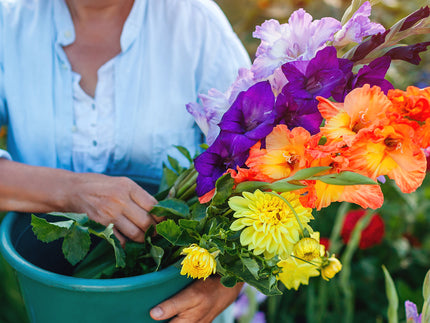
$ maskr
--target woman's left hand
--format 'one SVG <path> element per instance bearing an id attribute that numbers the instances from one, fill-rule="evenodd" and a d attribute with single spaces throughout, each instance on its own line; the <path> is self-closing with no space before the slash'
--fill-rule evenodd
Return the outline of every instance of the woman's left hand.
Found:
<path id="1" fill-rule="evenodd" d="M 228 288 L 222 285 L 219 277 L 210 277 L 205 280 L 197 280 L 188 287 L 171 298 L 160 304 L 151 310 L 150 315 L 155 320 L 164 320 L 172 318 L 171 323 L 210 323 L 226 308 L 235 301 L 244 283 L 239 283 L 232 288 Z"/>

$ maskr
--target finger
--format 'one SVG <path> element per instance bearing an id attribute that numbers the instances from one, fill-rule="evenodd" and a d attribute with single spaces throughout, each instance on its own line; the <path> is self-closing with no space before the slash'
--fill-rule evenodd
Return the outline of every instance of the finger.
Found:
<path id="1" fill-rule="evenodd" d="M 113 231 L 115 236 L 119 241 L 122 247 L 124 248 L 125 245 L 127 240 L 114 226 Z"/>
<path id="2" fill-rule="evenodd" d="M 158 201 L 151 195 L 139 186 L 136 184 L 130 191 L 130 196 L 133 201 L 142 208 L 148 212 L 152 209 L 154 205 L 158 203 Z"/>
<path id="3" fill-rule="evenodd" d="M 195 297 L 192 297 L 192 293 L 189 292 L 191 287 L 186 288 L 180 292 L 169 299 L 161 303 L 151 310 L 150 313 L 151 317 L 155 320 L 165 320 L 173 317 L 185 311 L 190 308 L 194 307 Z"/>
<path id="4" fill-rule="evenodd" d="M 156 225 L 157 223 L 150 214 L 149 214 L 143 209 L 141 207 L 134 203 L 130 203 L 127 207 L 128 208 L 123 211 L 123 213 L 127 219 L 133 223 L 138 227 L 144 232 L 152 225 Z"/>
<path id="5" fill-rule="evenodd" d="M 145 241 L 145 232 L 143 231 L 126 217 L 125 216 L 121 216 L 116 219 L 115 220 L 114 225 L 116 228 L 118 230 L 124 235 L 130 239 L 137 242 L 141 242 L 141 243 Z"/>

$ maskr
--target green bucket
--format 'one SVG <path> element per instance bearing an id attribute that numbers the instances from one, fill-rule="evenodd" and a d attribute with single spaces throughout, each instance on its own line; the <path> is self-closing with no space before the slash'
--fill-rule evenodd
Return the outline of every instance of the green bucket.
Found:
<path id="1" fill-rule="evenodd" d="M 192 280 L 180 275 L 178 269 L 173 266 L 157 272 L 134 277 L 110 279 L 84 279 L 68 276 L 71 272 L 72 268 L 62 255 L 60 242 L 45 244 L 36 239 L 31 229 L 29 215 L 11 212 L 5 218 L 0 227 L 0 249 L 4 257 L 17 273 L 18 279 L 31 322 L 44 323 L 67 323 L 86 322 L 90 323 L 99 322 L 109 323 L 126 322 L 156 322 L 149 317 L 149 310 L 164 300 L 175 294 L 189 284 Z"/>

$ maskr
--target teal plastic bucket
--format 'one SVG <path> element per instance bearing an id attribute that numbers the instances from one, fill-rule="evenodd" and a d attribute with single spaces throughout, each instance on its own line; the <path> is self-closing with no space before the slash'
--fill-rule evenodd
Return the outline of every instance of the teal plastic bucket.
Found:
<path id="1" fill-rule="evenodd" d="M 106 323 L 131 322 L 157 322 L 150 318 L 149 313 L 151 308 L 175 294 L 189 284 L 192 280 L 180 275 L 178 269 L 173 266 L 157 272 L 133 277 L 109 279 L 84 279 L 68 276 L 72 268 L 64 258 L 61 251 L 61 242 L 45 244 L 36 239 L 31 229 L 29 215 L 11 212 L 5 217 L 0 227 L 0 249 L 7 262 L 16 270 L 18 279 L 31 322 L 44 323 L 85 323 L 102 322 Z"/>

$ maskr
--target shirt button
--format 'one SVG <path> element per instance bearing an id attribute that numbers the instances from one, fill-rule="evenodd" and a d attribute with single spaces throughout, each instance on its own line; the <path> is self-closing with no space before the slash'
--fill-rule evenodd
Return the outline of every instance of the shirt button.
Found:
<path id="1" fill-rule="evenodd" d="M 67 64 L 63 63 L 62 62 L 61 67 L 65 70 L 69 69 L 68 68 Z"/>
<path id="2" fill-rule="evenodd" d="M 73 133 L 77 132 L 77 127 L 75 126 L 72 127 L 72 131 Z"/>
<path id="3" fill-rule="evenodd" d="M 72 36 L 72 32 L 69 30 L 68 30 L 64 32 L 64 37 L 69 38 L 73 37 Z"/>
<path id="4" fill-rule="evenodd" d="M 95 103 L 92 103 L 91 106 L 94 111 L 96 108 L 96 107 Z"/>
<path id="5" fill-rule="evenodd" d="M 91 123 L 91 127 L 96 127 L 96 124 L 95 123 Z"/>
<path id="6" fill-rule="evenodd" d="M 98 144 L 96 140 L 93 140 L 92 144 L 94 145 L 92 146 L 97 146 L 97 144 Z"/>

